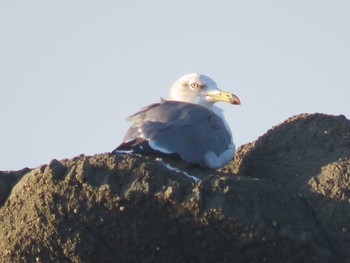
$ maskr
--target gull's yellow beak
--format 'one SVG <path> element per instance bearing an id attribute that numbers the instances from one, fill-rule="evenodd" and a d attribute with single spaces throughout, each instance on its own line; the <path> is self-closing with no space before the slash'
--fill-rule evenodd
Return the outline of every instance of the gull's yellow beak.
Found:
<path id="1" fill-rule="evenodd" d="M 239 98 L 235 95 L 229 92 L 224 91 L 220 90 L 216 90 L 212 91 L 209 91 L 206 95 L 206 99 L 214 102 L 221 101 L 236 105 L 241 105 L 241 102 Z"/>

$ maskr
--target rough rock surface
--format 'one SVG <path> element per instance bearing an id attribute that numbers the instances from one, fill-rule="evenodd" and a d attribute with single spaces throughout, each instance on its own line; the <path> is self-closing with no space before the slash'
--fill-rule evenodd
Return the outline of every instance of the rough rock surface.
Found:
<path id="1" fill-rule="evenodd" d="M 160 161 L 140 156 L 116 156 L 109 154 L 101 154 L 89 157 L 82 155 L 72 159 L 56 160 L 32 170 L 27 168 L 16 172 L 0 172 L 0 262 L 350 262 L 350 121 L 344 117 L 319 114 L 303 114 L 291 118 L 270 130 L 256 141 L 240 147 L 233 161 L 219 171 L 192 168 L 185 171 L 201 180 L 194 180 L 183 173 L 169 170 Z"/>

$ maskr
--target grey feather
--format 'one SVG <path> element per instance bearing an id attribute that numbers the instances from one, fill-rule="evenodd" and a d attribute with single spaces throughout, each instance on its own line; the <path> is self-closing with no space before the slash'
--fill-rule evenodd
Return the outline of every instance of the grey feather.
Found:
<path id="1" fill-rule="evenodd" d="M 151 147 L 155 145 L 161 152 L 163 148 L 169 153 L 177 153 L 185 162 L 203 164 L 205 154 L 209 151 L 215 152 L 218 155 L 227 150 L 232 141 L 230 133 L 226 128 L 223 119 L 209 109 L 199 105 L 190 103 L 173 101 L 163 101 L 160 103 L 153 104 L 142 109 L 127 119 L 128 120 L 134 122 L 127 132 L 124 138 L 124 143 L 140 138 L 147 140 Z"/>

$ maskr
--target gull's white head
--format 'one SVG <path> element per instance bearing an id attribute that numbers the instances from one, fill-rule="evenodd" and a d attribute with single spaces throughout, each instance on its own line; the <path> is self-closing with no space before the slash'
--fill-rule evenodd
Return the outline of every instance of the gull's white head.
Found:
<path id="1" fill-rule="evenodd" d="M 179 79 L 173 83 L 170 89 L 169 100 L 180 101 L 197 104 L 210 108 L 211 108 L 214 103 L 218 101 L 223 101 L 232 104 L 240 105 L 240 101 L 238 97 L 231 93 L 218 89 L 216 82 L 207 76 L 200 74 L 196 73 L 192 73 L 184 76 Z"/>

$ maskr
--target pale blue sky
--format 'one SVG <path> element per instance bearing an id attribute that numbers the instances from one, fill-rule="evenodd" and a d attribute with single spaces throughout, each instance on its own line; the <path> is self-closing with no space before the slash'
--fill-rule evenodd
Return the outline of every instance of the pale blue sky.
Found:
<path id="1" fill-rule="evenodd" d="M 0 170 L 7 170 L 34 167 L 54 159 L 70 158 L 82 153 L 89 155 L 113 150 L 121 141 L 130 124 L 124 119 L 146 105 L 158 101 L 161 96 L 166 98 L 170 84 L 182 75 L 193 72 L 203 73 L 213 78 L 222 89 L 235 93 L 242 100 L 242 107 L 219 103 L 225 110 L 226 118 L 232 129 L 236 146 L 255 140 L 273 126 L 296 114 L 319 112 L 350 117 L 350 1 L 344 1 L 187 1 L 46 1 L 20 1 L 0 0 L 0 81 L 1 93 L 0 116 Z"/>

